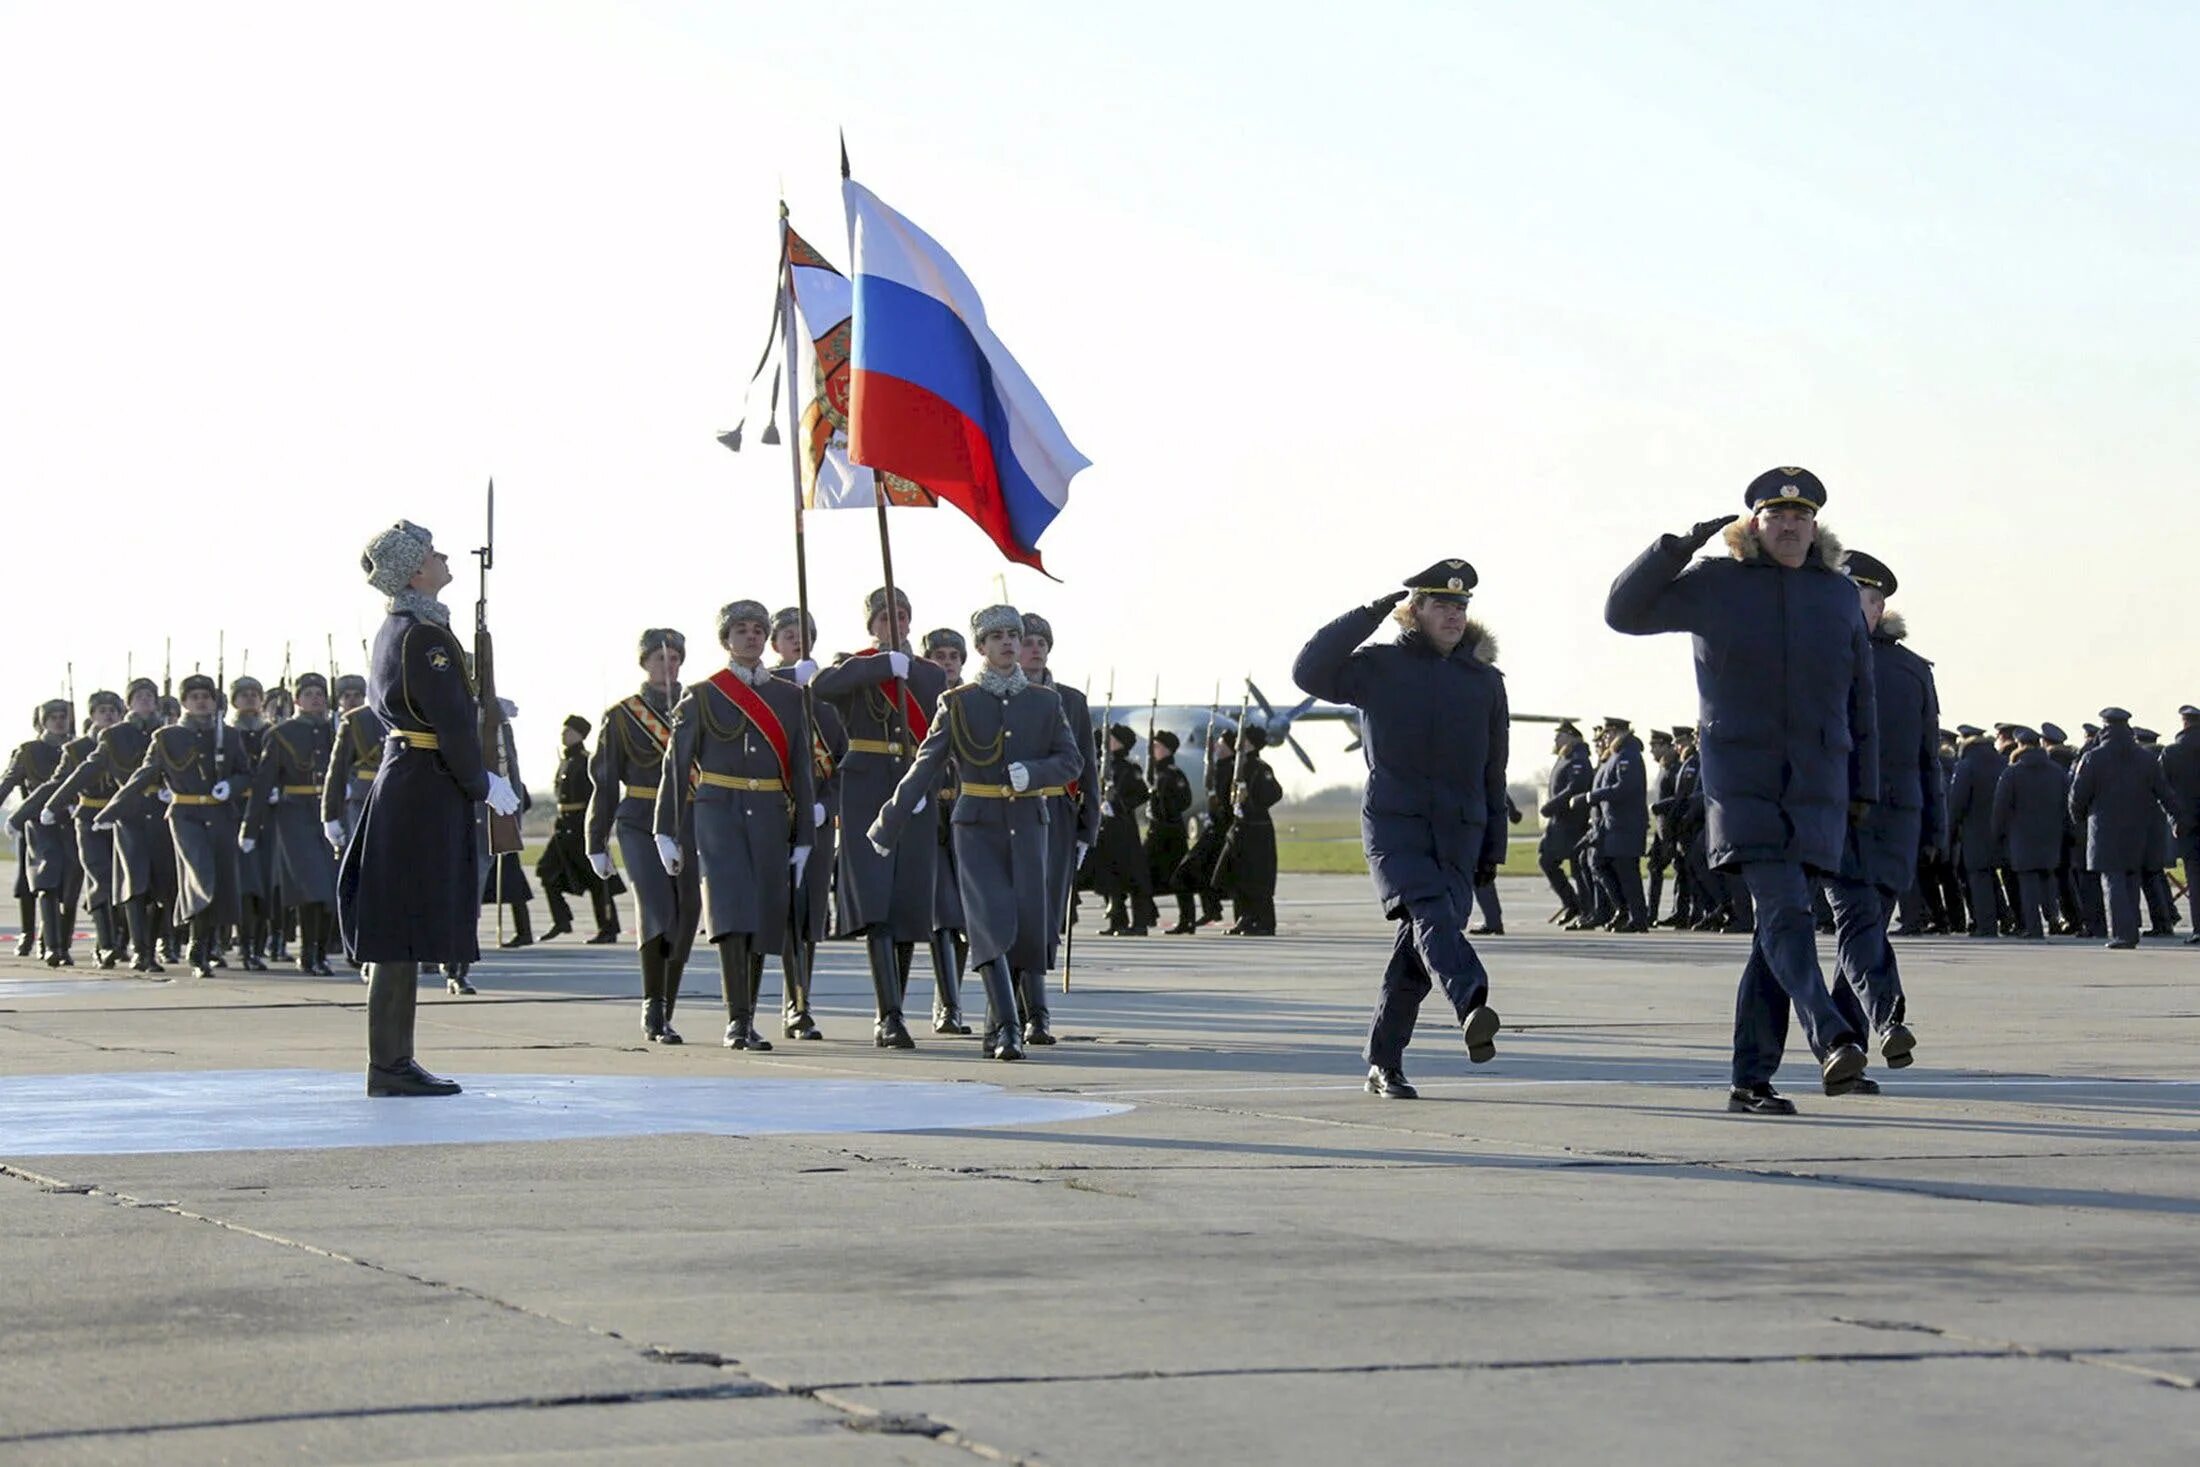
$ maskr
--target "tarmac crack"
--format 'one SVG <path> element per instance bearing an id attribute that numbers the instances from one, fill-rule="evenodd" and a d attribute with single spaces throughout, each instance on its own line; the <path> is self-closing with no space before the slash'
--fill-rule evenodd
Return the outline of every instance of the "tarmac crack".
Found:
<path id="1" fill-rule="evenodd" d="M 2200 1390 L 2200 1379 L 2131 1363 L 2112 1357 L 2160 1352 L 2130 1346 L 2095 1349 L 2039 1346 L 2017 1341 L 1994 1340 L 1922 1322 L 1830 1316 L 1837 1323 L 1871 1331 L 1921 1334 L 1980 1350 L 1996 1352 L 2011 1358 L 2025 1358 L 2076 1364 L 2138 1377 L 2152 1384 L 2188 1391 Z"/>

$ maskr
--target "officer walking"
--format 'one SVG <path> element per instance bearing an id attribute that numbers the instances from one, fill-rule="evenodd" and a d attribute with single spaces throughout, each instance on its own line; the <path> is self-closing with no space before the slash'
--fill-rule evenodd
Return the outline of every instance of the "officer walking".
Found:
<path id="1" fill-rule="evenodd" d="M 2128 710 L 2112 707 L 2101 710 L 2103 729 L 2097 744 L 2079 763 L 2069 791 L 2072 818 L 2084 823 L 2087 834 L 2087 868 L 2105 884 L 2110 950 L 2129 950 L 2139 946 L 2140 873 L 2148 851 L 2149 829 L 2165 814 L 2176 814 L 2176 799 L 2159 760 L 2137 745 Z"/>
<path id="2" fill-rule="evenodd" d="M 107 907 L 111 892 L 112 832 L 91 830 L 91 817 L 73 818 L 66 802 L 55 797 L 72 775 L 86 764 L 97 744 L 97 734 L 119 720 L 123 703 L 117 694 L 104 690 L 93 693 L 87 702 L 88 728 L 63 744 L 60 762 L 46 780 L 28 792 L 10 822 L 28 833 L 33 869 L 31 884 L 40 904 L 39 925 L 46 938 L 45 962 L 54 967 L 75 966 L 71 951 L 79 900 L 91 912 L 95 930 L 95 957 L 102 969 L 114 967 L 113 938 Z"/>
<path id="3" fill-rule="evenodd" d="M 1492 878 L 1506 851 L 1505 774 L 1509 744 L 1509 712 L 1502 674 L 1476 655 L 1482 639 L 1466 612 L 1478 575 L 1463 559 L 1446 559 L 1406 579 L 1401 589 L 1343 614 L 1316 633 L 1295 661 L 1293 677 L 1307 694 L 1359 708 L 1368 775 L 1361 812 L 1366 857 L 1386 917 L 1398 924 L 1366 1046 L 1367 1092 L 1393 1100 L 1417 1097 L 1401 1066 L 1422 1000 L 1439 983 L 1457 1018 L 1471 1062 L 1493 1059 L 1500 1018 L 1488 1002 L 1489 977 L 1465 934 L 1474 887 Z M 1402 631 L 1390 644 L 1362 646 L 1388 616 Z"/>
<path id="4" fill-rule="evenodd" d="M 369 971 L 367 1093 L 373 1097 L 456 1095 L 460 1085 L 427 1072 L 414 1058 L 414 1020 L 421 963 L 468 964 L 478 960 L 479 870 L 473 807 L 481 802 L 502 816 L 518 812 L 518 794 L 502 776 L 484 767 L 479 737 L 480 709 L 460 641 L 449 629 L 449 609 L 436 597 L 453 579 L 427 528 L 402 520 L 371 538 L 361 560 L 370 585 L 387 596 L 387 615 L 373 642 L 367 703 L 389 732 L 388 746 L 338 870 L 337 917 L 346 954 Z"/>
<path id="5" fill-rule="evenodd" d="M 17 956 L 32 956 L 42 938 L 48 959 L 68 953 L 59 933 L 58 899 L 64 872 L 58 860 L 43 860 L 28 821 L 12 821 L 17 866 L 15 892 L 21 920 Z M 33 726 L 37 736 L 17 747 L 0 779 L 0 802 L 18 790 L 26 796 L 57 773 L 70 735 L 73 711 L 69 702 L 57 699 L 44 702 L 34 712 Z M 39 883 L 46 879 L 57 900 L 51 926 L 41 931 L 40 913 L 46 888 Z M 48 846 L 58 845 L 58 834 L 47 839 Z"/>
<path id="6" fill-rule="evenodd" d="M 586 821 L 593 784 L 589 774 L 587 740 L 594 725 L 582 715 L 569 715 L 561 725 L 559 761 L 552 785 L 556 813 L 552 833 L 535 867 L 553 921 L 540 938 L 545 942 L 575 930 L 569 897 L 586 895 L 591 901 L 596 931 L 586 942 L 592 945 L 616 942 L 619 925 L 614 897 L 626 889 L 616 875 L 608 882 L 597 877 L 587 858 Z"/>
<path id="7" fill-rule="evenodd" d="M 935 981 L 933 1027 L 936 1034 L 967 1035 L 971 1030 L 963 1018 L 960 994 L 967 954 L 967 919 L 961 902 L 959 877 L 955 867 L 951 831 L 953 812 L 960 789 L 952 763 L 934 798 L 938 842 L 934 874 L 932 925 L 929 946 Z M 961 632 L 945 627 L 928 632 L 924 640 L 925 656 L 946 674 L 948 690 L 963 685 L 969 645 Z"/>
<path id="8" fill-rule="evenodd" d="M 1548 921 L 1569 924 L 1581 918 L 1587 910 L 1584 876 L 1577 861 L 1570 876 L 1566 867 L 1587 832 L 1588 816 L 1585 802 L 1595 776 L 1584 737 L 1571 721 L 1558 723 L 1553 736 L 1554 764 L 1549 775 L 1545 801 L 1540 808 L 1543 825 L 1538 851 L 1539 867 L 1562 905 Z"/>
<path id="9" fill-rule="evenodd" d="M 2159 761 L 2177 802 L 2175 825 L 2193 932 L 2185 940 L 2188 945 L 2200 945 L 2200 708 L 2189 704 L 2179 708 L 2182 727 L 2169 746 L 2163 750 Z"/>
<path id="10" fill-rule="evenodd" d="M 1846 1094 L 1866 1066 L 1856 1027 L 1835 1008 L 1818 962 L 1807 878 L 1839 872 L 1853 807 L 1879 798 L 1876 703 L 1870 646 L 1855 587 L 1836 569 L 1839 547 L 1815 519 L 1827 496 L 1819 478 L 1800 468 L 1777 468 L 1755 478 L 1745 492 L 1746 516 L 1705 519 L 1684 535 L 1662 535 L 1613 584 L 1606 603 L 1606 622 L 1624 634 L 1688 631 L 1694 637 L 1711 864 L 1739 868 L 1755 909 L 1755 933 L 1737 1000 L 1730 1111 L 1790 1115 L 1795 1107 L 1770 1084 L 1784 1050 L 1790 1004 L 1801 1018 L 1827 1094 Z M 1727 556 L 1695 560 L 1693 552 L 1724 531 Z"/>
<path id="11" fill-rule="evenodd" d="M 94 923 L 96 963 L 103 969 L 114 969 L 130 940 L 122 904 L 115 831 L 95 824 L 116 788 L 135 764 L 118 770 L 109 759 L 108 731 L 122 722 L 126 712 L 122 697 L 103 689 L 87 699 L 88 726 L 84 736 L 70 743 L 56 777 L 27 798 L 17 817 L 34 819 L 41 826 L 54 826 L 73 818 L 75 846 L 82 883 L 80 896 Z M 63 944 L 57 966 L 69 965 L 67 946 L 74 915 L 64 909 L 57 921 Z"/>
<path id="12" fill-rule="evenodd" d="M 1097 749 L 1089 703 L 1080 690 L 1058 681 L 1050 666 L 1056 638 L 1049 620 L 1036 612 L 1025 611 L 1018 662 L 1030 683 L 1055 690 L 1061 705 L 1061 714 L 1080 748 L 1080 770 L 1050 797 L 1047 833 L 1050 868 L 1055 894 L 1049 909 L 1046 969 L 1051 970 L 1060 960 L 1064 929 L 1074 918 L 1072 903 L 1077 877 L 1098 834 L 1100 809 Z M 1018 999 L 1024 1013 L 1026 1043 L 1041 1046 L 1054 1044 L 1043 972 L 1019 984 Z"/>
<path id="13" fill-rule="evenodd" d="M 1957 726 L 1958 753 L 1949 791 L 1949 817 L 1971 918 L 1970 938 L 1998 937 L 2000 899 L 1995 878 L 1993 804 L 2004 762 L 1984 730 L 1968 723 Z"/>
<path id="14" fill-rule="evenodd" d="M 1107 761 L 1101 775 L 1101 817 L 1098 840 L 1092 854 L 1091 877 L 1094 888 L 1107 903 L 1108 922 L 1099 935 L 1144 937 L 1149 933 L 1144 910 L 1151 907 L 1151 881 L 1136 812 L 1150 801 L 1150 793 L 1138 764 L 1129 755 L 1138 738 L 1129 725 L 1115 724 L 1106 729 Z"/>
<path id="15" fill-rule="evenodd" d="M 1648 845 L 1648 803 L 1642 744 L 1626 719 L 1608 718 L 1603 728 L 1610 740 L 1610 752 L 1595 773 L 1588 798 L 1598 817 L 1597 860 L 1614 895 L 1617 910 L 1614 930 L 1631 934 L 1648 931 L 1649 919 L 1643 891 L 1641 862 Z"/>
<path id="16" fill-rule="evenodd" d="M 2045 942 L 2054 907 L 2054 873 L 2061 863 L 2063 834 L 2068 812 L 2068 788 L 2063 772 L 2045 752 L 2040 733 L 2024 725 L 2013 730 L 2017 749 L 1997 784 L 1993 814 L 1996 837 L 2007 845 L 2011 867 L 2019 877 L 2018 937 Z"/>

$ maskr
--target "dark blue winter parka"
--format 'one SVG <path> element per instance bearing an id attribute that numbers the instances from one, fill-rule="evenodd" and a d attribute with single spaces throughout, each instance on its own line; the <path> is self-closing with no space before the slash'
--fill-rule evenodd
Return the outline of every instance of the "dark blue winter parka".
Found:
<path id="1" fill-rule="evenodd" d="M 1597 855 L 1610 860 L 1640 859 L 1647 853 L 1649 817 L 1643 743 L 1630 732 L 1621 737 L 1595 773 L 1589 800 L 1592 806 L 1600 809 L 1602 818 L 1598 824 Z"/>
<path id="2" fill-rule="evenodd" d="M 1691 632 L 1700 704 L 1698 731 L 1707 812 L 1709 861 L 1720 869 L 1756 862 L 1795 862 L 1830 875 L 1840 869 L 1851 801 L 1876 801 L 1879 795 L 1876 696 L 1871 648 L 1855 585 L 1838 570 L 1839 543 L 1820 525 L 1813 558 L 1791 571 L 1763 552 L 1752 520 L 1742 516 L 1726 529 L 1727 556 L 1695 559 L 1684 537 L 1663 535 L 1616 579 L 1607 597 L 1606 622 L 1622 633 Z"/>
<path id="3" fill-rule="evenodd" d="M 1345 613 L 1316 633 L 1297 657 L 1292 675 L 1308 694 L 1359 708 L 1367 777 L 1362 809 L 1363 840 L 1370 871 L 1387 916 L 1397 918 L 1410 901 L 1449 898 L 1464 923 L 1477 864 L 1501 864 L 1506 851 L 1505 775 L 1509 749 L 1509 711 L 1503 678 L 1493 665 L 1496 643 L 1472 620 L 1460 645 L 1446 658 L 1415 630 L 1392 642 L 1362 646 L 1386 618 L 1384 612 L 1364 607 Z"/>
<path id="4" fill-rule="evenodd" d="M 1948 845 L 1946 779 L 1938 751 L 1939 707 L 1932 664 L 1903 644 L 1908 631 L 1899 613 L 1886 612 L 1872 638 L 1881 794 L 1857 825 L 1841 875 L 1901 894 L 1910 889 L 1922 848 L 1945 850 Z"/>
<path id="5" fill-rule="evenodd" d="M 2164 814 L 2176 815 L 2176 799 L 2156 755 L 2138 744 L 2129 723 L 2110 723 L 2097 744 L 2079 760 L 2070 786 L 2069 807 L 2073 821 L 2082 823 L 2086 833 L 2086 870 L 2116 873 L 2145 869 L 2151 830 L 2159 828 Z"/>

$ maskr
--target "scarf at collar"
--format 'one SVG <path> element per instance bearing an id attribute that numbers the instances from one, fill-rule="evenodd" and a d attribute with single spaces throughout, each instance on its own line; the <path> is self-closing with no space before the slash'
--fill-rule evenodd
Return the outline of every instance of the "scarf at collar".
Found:
<path id="1" fill-rule="evenodd" d="M 1010 698 L 1026 689 L 1032 683 L 1019 665 L 1006 674 L 995 673 L 989 666 L 981 665 L 976 678 L 977 684 L 986 691 L 1003 698 Z"/>
<path id="2" fill-rule="evenodd" d="M 733 677 L 754 689 L 760 689 L 776 681 L 771 670 L 760 663 L 753 669 L 744 667 L 729 658 L 728 670 Z"/>
<path id="3" fill-rule="evenodd" d="M 425 593 L 408 586 L 389 598 L 386 609 L 391 613 L 408 613 L 424 621 L 446 627 L 450 626 L 451 612 L 445 604 Z"/>

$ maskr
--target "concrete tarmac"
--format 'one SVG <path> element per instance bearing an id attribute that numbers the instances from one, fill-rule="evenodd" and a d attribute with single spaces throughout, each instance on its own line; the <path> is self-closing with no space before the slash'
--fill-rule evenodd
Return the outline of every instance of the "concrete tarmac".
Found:
<path id="1" fill-rule="evenodd" d="M 2185 1463 L 2200 1449 L 2200 949 L 1931 939 L 1899 943 L 1921 1056 L 1876 1098 L 1824 1098 L 1798 1034 L 1780 1083 L 1803 1110 L 1791 1120 L 1730 1117 L 1723 1107 L 1734 986 L 1746 938 L 1557 934 L 1534 884 L 1504 883 L 1511 935 L 1479 941 L 1506 1024 L 1495 1063 L 1472 1067 L 1438 998 L 1407 1058 L 1418 1103 L 1365 1096 L 1359 1046 L 1389 937 L 1362 878 L 1286 877 L 1278 939 L 1079 937 L 1071 993 L 1054 1001 L 1062 1043 L 1017 1066 L 982 1061 L 976 1038 L 932 1038 L 924 955 L 908 1000 L 917 1051 L 874 1050 L 859 948 L 829 944 L 818 984 L 824 1041 L 729 1053 L 708 948 L 688 973 L 677 1049 L 642 1042 L 631 951 L 567 939 L 483 961 L 472 1000 L 422 986 L 420 1059 L 469 1086 L 458 1100 L 367 1102 L 360 1093 L 364 990 L 351 975 L 144 979 L 0 959 L 0 1462 L 1215 1463 Z"/>

